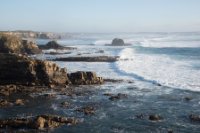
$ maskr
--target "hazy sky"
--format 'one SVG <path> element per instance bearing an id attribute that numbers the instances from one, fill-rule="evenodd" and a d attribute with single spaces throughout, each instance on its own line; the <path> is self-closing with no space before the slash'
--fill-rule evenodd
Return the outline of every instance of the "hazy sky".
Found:
<path id="1" fill-rule="evenodd" d="M 200 31 L 200 0 L 1 0 L 0 9 L 0 30 L 27 30 L 42 31 L 65 32 L 143 32 L 168 31 L 166 32 L 175 31 Z"/>

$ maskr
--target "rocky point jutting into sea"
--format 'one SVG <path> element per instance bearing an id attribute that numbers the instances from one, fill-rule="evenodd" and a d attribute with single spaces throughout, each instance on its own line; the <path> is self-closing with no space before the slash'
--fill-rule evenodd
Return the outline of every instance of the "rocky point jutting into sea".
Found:
<path id="1" fill-rule="evenodd" d="M 68 132 L 85 132 L 89 133 L 100 132 L 117 132 L 150 133 L 158 132 L 169 133 L 176 132 L 187 133 L 189 132 L 198 133 L 200 117 L 199 104 L 200 99 L 199 86 L 200 65 L 199 58 L 199 33 L 135 33 L 103 34 L 80 34 L 71 34 L 69 38 L 55 39 L 42 39 L 37 37 L 33 40 L 24 36 L 23 37 L 10 35 L 1 35 L 0 46 L 0 132 L 53 132 L 57 133 Z"/>
<path id="2" fill-rule="evenodd" d="M 15 97 L 16 101 L 16 105 L 22 106 L 22 105 L 26 104 L 26 99 L 23 99 L 22 95 L 30 95 L 34 93 L 45 91 L 55 90 L 66 90 L 65 94 L 74 92 L 67 87 L 74 85 L 81 85 L 102 84 L 104 80 L 100 77 L 96 76 L 95 72 L 86 72 L 80 71 L 68 74 L 66 68 L 61 68 L 55 63 L 48 61 L 43 61 L 34 59 L 28 56 L 30 54 L 41 54 L 42 52 L 35 43 L 24 40 L 17 36 L 1 34 L 0 38 L 0 81 L 1 107 L 5 108 L 7 107 L 14 106 L 13 102 L 10 102 L 8 99 L 14 95 L 20 95 L 19 97 Z M 0 120 L 0 128 L 23 128 L 40 129 L 57 127 L 64 124 L 73 124 L 77 123 L 75 118 L 66 118 L 59 116 L 48 115 L 39 114 L 42 116 L 36 116 L 36 118 L 29 118 L 29 116 L 26 118 L 11 118 L 3 120 Z M 51 96 L 51 94 L 48 95 Z"/>

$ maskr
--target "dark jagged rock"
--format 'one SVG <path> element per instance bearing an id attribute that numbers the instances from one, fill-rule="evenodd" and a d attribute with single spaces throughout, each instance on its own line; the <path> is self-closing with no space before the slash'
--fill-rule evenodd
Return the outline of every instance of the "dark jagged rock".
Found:
<path id="1" fill-rule="evenodd" d="M 70 106 L 70 103 L 65 101 L 66 102 L 62 102 L 61 105 L 61 107 L 66 108 Z"/>
<path id="2" fill-rule="evenodd" d="M 68 74 L 69 81 L 70 80 L 73 85 L 83 85 L 98 84 L 102 84 L 104 82 L 102 77 L 97 77 L 95 72 L 87 72 L 79 71 L 74 73 Z"/>
<path id="3" fill-rule="evenodd" d="M 184 100 L 186 101 L 190 101 L 194 98 L 190 97 L 184 97 Z"/>
<path id="4" fill-rule="evenodd" d="M 190 120 L 196 122 L 200 122 L 200 115 L 190 114 L 192 115 L 189 115 Z"/>
<path id="5" fill-rule="evenodd" d="M 63 68 L 59 68 L 55 63 L 47 61 L 34 60 L 25 56 L 21 56 L 12 54 L 0 54 L 0 71 L 4 73 L 0 73 L 0 84 L 3 85 L 11 84 L 22 85 L 43 85 L 47 86 L 60 85 L 66 85 L 68 82 L 67 74 L 65 69 Z"/>
<path id="6" fill-rule="evenodd" d="M 122 39 L 117 38 L 113 39 L 111 44 L 105 44 L 108 46 L 127 46 L 132 44 L 130 44 L 124 43 L 123 39 Z"/>
<path id="7" fill-rule="evenodd" d="M 127 98 L 127 94 L 118 93 L 117 95 L 110 96 L 109 100 L 113 100 L 111 101 L 118 100 L 123 98 Z"/>
<path id="8" fill-rule="evenodd" d="M 77 111 L 85 113 L 85 115 L 91 115 L 95 114 L 95 108 L 91 106 L 85 106 L 87 107 L 80 108 L 75 111 Z"/>
<path id="9" fill-rule="evenodd" d="M 19 118 L 5 119 L 0 120 L 0 128 L 9 128 L 22 129 L 26 128 L 27 129 L 40 129 L 51 128 L 55 128 L 64 125 L 74 125 L 78 123 L 79 122 L 78 120 L 74 118 L 70 118 L 58 116 L 50 115 L 39 115 L 39 116 L 23 118 Z"/>
<path id="10" fill-rule="evenodd" d="M 1 35 L 0 36 L 0 53 L 8 53 L 25 54 L 38 54 L 42 53 L 42 52 L 35 43 L 32 42 L 27 40 L 23 40 L 20 38 L 16 36 L 8 35 L 3 35 L 5 34 Z"/>
<path id="11" fill-rule="evenodd" d="M 117 56 L 94 56 L 92 57 L 72 57 L 58 58 L 53 59 L 53 61 L 61 61 L 76 62 L 114 62 L 118 61 L 119 57 Z"/>
<path id="12" fill-rule="evenodd" d="M 73 50 L 77 48 L 71 47 L 66 47 L 62 46 L 55 41 L 51 41 L 49 42 L 45 45 L 38 45 L 39 48 L 45 50 L 50 49 L 63 50 Z"/>
<path id="13" fill-rule="evenodd" d="M 154 121 L 159 121 L 163 119 L 162 117 L 156 114 L 154 115 L 149 115 L 149 120 Z"/>

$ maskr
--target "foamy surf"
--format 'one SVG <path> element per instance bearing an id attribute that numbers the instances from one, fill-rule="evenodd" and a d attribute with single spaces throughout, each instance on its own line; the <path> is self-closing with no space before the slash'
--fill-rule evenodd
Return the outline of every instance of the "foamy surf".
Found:
<path id="1" fill-rule="evenodd" d="M 166 55 L 146 54 L 145 54 L 134 52 L 134 49 L 130 48 L 126 48 L 121 51 L 120 56 L 120 61 L 116 63 L 117 67 L 120 71 L 140 80 L 141 80 L 154 83 L 158 83 L 166 86 L 178 88 L 183 89 L 187 89 L 195 91 L 200 91 L 200 81 L 199 74 L 200 76 L 200 71 L 193 69 L 187 61 L 173 59 Z"/>

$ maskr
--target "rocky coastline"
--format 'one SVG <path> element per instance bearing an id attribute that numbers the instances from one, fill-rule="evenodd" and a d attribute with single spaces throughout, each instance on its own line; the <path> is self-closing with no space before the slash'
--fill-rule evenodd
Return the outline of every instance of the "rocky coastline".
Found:
<path id="1" fill-rule="evenodd" d="M 0 108 L 5 108 L 15 106 L 24 106 L 27 102 L 23 97 L 27 95 L 31 95 L 37 93 L 41 93 L 52 90 L 56 92 L 61 95 L 73 95 L 73 86 L 82 85 L 100 85 L 104 83 L 103 77 L 98 77 L 95 72 L 86 72 L 80 71 L 72 73 L 68 73 L 66 68 L 60 68 L 56 63 L 49 61 L 33 59 L 28 55 L 35 54 L 41 54 L 42 50 L 35 43 L 27 41 L 15 36 L 11 35 L 4 35 L 0 35 L 0 91 Z M 14 118 L 0 119 L 0 129 L 25 129 L 38 129 L 55 128 L 65 124 L 69 125 L 73 125 L 77 123 L 78 119 L 74 118 L 69 118 L 62 116 L 56 116 L 49 114 L 40 114 L 37 116 L 28 116 L 24 118 Z M 65 49 L 64 47 L 60 46 L 54 42 L 50 42 L 43 48 L 54 48 Z M 54 96 L 48 93 L 47 97 L 52 97 Z M 10 98 L 15 100 L 10 101 Z"/>

